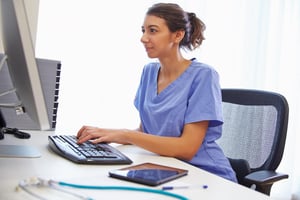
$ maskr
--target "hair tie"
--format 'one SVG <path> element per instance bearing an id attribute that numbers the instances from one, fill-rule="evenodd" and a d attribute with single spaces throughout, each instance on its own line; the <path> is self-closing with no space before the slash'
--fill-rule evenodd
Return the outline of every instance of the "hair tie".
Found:
<path id="1" fill-rule="evenodd" d="M 197 16 L 196 15 L 195 13 L 189 13 L 189 18 L 193 18 Z"/>

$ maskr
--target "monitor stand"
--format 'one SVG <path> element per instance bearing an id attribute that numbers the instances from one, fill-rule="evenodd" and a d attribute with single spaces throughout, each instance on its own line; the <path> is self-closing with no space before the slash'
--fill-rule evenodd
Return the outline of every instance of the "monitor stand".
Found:
<path id="1" fill-rule="evenodd" d="M 36 158 L 41 157 L 41 154 L 38 149 L 35 148 L 35 147 L 23 145 L 4 145 L 0 144 L 0 157 L 25 158 Z"/>

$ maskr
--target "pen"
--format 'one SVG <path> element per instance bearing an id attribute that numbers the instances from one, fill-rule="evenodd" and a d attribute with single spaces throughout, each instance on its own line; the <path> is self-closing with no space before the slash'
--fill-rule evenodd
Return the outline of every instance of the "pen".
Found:
<path id="1" fill-rule="evenodd" d="M 162 190 L 172 190 L 179 189 L 183 189 L 196 188 L 194 187 L 198 188 L 207 189 L 208 187 L 208 185 L 203 185 L 201 186 L 164 186 L 163 185 Z"/>

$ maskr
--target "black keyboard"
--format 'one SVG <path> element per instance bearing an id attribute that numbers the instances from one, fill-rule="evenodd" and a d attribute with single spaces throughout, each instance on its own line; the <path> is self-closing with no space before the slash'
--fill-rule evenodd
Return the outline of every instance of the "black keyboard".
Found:
<path id="1" fill-rule="evenodd" d="M 87 164 L 131 164 L 132 162 L 131 160 L 117 149 L 109 144 L 105 143 L 94 144 L 88 141 L 82 144 L 77 144 L 77 140 L 75 135 L 56 135 L 52 136 L 48 136 L 49 144 L 50 148 L 55 152 L 61 156 L 76 163 Z"/>

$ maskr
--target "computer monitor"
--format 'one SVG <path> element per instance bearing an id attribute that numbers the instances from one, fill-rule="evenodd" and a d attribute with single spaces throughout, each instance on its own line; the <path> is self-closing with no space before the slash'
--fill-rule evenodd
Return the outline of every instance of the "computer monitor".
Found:
<path id="1" fill-rule="evenodd" d="M 6 58 L 4 56 L 0 64 L 6 62 L 14 88 L 9 92 L 16 92 L 19 101 L 14 102 L 10 102 L 10 104 L 2 104 L 2 107 L 10 107 L 16 111 L 16 113 L 21 115 L 25 112 L 27 114 L 40 130 L 47 130 L 51 128 L 51 121 L 48 114 L 39 73 L 37 62 L 35 55 L 34 43 L 31 32 L 24 0 L 1 0 L 1 9 L 2 41 Z M 0 110 L 1 108 L 1 100 L 0 102 Z"/>

